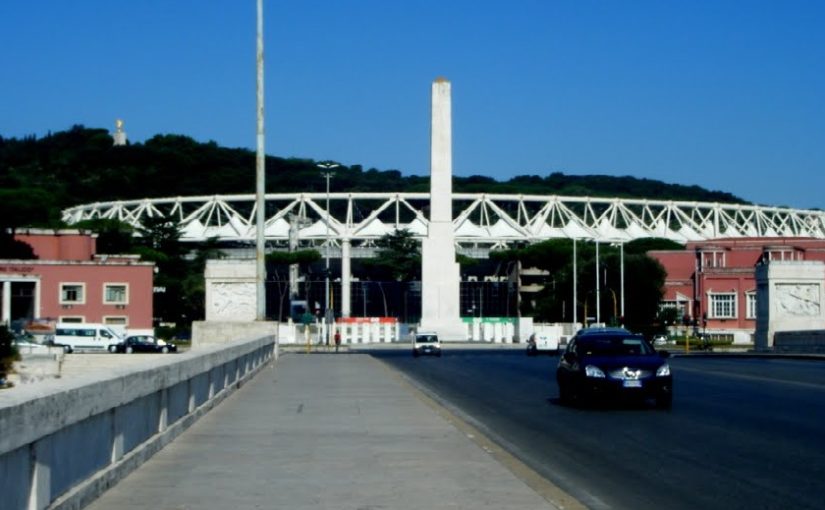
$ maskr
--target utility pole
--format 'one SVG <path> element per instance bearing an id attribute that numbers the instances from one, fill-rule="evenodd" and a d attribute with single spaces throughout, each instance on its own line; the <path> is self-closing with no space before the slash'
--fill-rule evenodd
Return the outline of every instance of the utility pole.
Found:
<path id="1" fill-rule="evenodd" d="M 326 345 L 329 345 L 329 339 L 332 322 L 332 316 L 330 312 L 330 277 L 329 279 L 330 268 L 330 180 L 335 174 L 329 171 L 340 166 L 334 163 L 318 163 L 317 166 L 325 171 L 321 173 L 326 179 L 326 214 L 325 223 L 326 227 L 325 254 L 325 301 L 324 305 L 325 313 L 324 318 L 326 326 Z"/>
<path id="2" fill-rule="evenodd" d="M 263 0 L 257 0 L 257 120 L 256 186 L 256 321 L 266 321 L 266 305 L 265 282 L 266 278 L 265 265 L 265 244 L 264 235 L 265 213 L 265 160 L 264 137 L 264 56 L 263 33 Z"/>
<path id="3" fill-rule="evenodd" d="M 600 316 L 600 281 L 599 274 L 600 270 L 599 261 L 599 243 L 597 239 L 595 242 L 595 257 L 596 269 L 595 273 L 596 281 L 595 293 L 596 301 L 596 323 L 601 323 Z"/>

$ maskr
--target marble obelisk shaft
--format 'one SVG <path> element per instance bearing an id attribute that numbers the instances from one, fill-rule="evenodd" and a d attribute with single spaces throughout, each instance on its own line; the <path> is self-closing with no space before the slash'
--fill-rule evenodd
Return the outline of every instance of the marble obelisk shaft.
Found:
<path id="1" fill-rule="evenodd" d="M 451 86 L 449 81 L 439 77 L 432 85 L 431 165 L 430 218 L 428 236 L 422 241 L 422 315 L 420 329 L 437 332 L 442 340 L 448 341 L 463 340 L 467 338 L 466 327 L 460 319 L 460 278 L 459 265 L 455 260 L 454 232 L 452 222 L 452 165 Z"/>

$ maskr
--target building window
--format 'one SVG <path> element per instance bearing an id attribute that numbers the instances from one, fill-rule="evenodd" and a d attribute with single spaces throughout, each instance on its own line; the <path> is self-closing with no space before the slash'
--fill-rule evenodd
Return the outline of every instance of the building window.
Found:
<path id="1" fill-rule="evenodd" d="M 756 295 L 755 291 L 750 293 L 746 293 L 746 319 L 756 319 L 757 311 L 756 299 Z"/>
<path id="2" fill-rule="evenodd" d="M 107 325 L 126 326 L 128 325 L 128 318 L 125 316 L 103 316 L 103 323 Z"/>
<path id="3" fill-rule="evenodd" d="M 63 323 L 83 323 L 85 318 L 86 317 L 80 316 L 61 316 L 58 318 L 58 322 Z"/>
<path id="4" fill-rule="evenodd" d="M 664 310 L 668 308 L 672 308 L 676 310 L 676 315 L 679 321 L 685 316 L 688 315 L 687 310 L 688 312 L 687 302 L 681 301 L 664 300 L 660 302 L 660 311 Z"/>
<path id="5" fill-rule="evenodd" d="M 721 293 L 715 294 L 711 293 L 709 296 L 709 318 L 718 319 L 729 319 L 736 318 L 736 293 Z"/>
<path id="6" fill-rule="evenodd" d="M 769 251 L 769 259 L 772 261 L 799 260 L 798 254 L 792 250 L 786 249 L 788 250 L 773 250 Z"/>
<path id="7" fill-rule="evenodd" d="M 64 305 L 85 304 L 85 283 L 60 283 L 60 304 Z"/>
<path id="8" fill-rule="evenodd" d="M 104 304 L 112 304 L 116 305 L 121 304 L 128 304 L 128 284 L 122 283 L 104 283 Z"/>
<path id="9" fill-rule="evenodd" d="M 703 264 L 705 268 L 721 268 L 725 267 L 726 263 L 725 256 L 725 252 L 721 251 L 710 251 L 706 252 L 703 252 Z"/>

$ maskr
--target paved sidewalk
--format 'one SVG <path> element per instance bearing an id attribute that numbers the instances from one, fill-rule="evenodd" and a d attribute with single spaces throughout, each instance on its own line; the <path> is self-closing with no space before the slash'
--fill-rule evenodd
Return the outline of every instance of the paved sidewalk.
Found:
<path id="1" fill-rule="evenodd" d="M 87 508 L 94 509 L 211 510 L 276 509 L 507 509 L 517 510 L 556 508 L 436 411 L 389 368 L 366 354 L 308 354 L 288 353 L 275 362 L 137 470 Z"/>

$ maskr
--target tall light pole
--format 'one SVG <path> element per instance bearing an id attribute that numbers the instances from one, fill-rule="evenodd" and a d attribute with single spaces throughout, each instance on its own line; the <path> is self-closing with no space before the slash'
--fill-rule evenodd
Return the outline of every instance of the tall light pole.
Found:
<path id="1" fill-rule="evenodd" d="M 600 317 L 600 281 L 599 274 L 600 270 L 599 261 L 599 243 L 597 238 L 595 241 L 595 257 L 596 269 L 595 273 L 596 279 L 596 285 L 595 289 L 596 299 L 596 322 L 601 324 Z"/>
<path id="2" fill-rule="evenodd" d="M 573 241 L 573 313 L 572 315 L 574 327 L 577 323 L 577 258 L 576 243 L 576 239 L 574 236 Z"/>
<path id="3" fill-rule="evenodd" d="M 619 317 L 621 320 L 619 325 L 623 327 L 625 311 L 624 280 L 624 248 L 623 250 L 624 240 L 618 240 L 610 245 L 613 247 L 618 246 L 620 249 L 620 300 L 621 306 L 620 311 L 621 313 Z"/>
<path id="4" fill-rule="evenodd" d="M 620 291 L 621 313 L 621 320 L 622 324 L 619 325 L 624 326 L 625 308 L 624 278 L 624 257 L 623 242 L 619 242 L 620 250 Z"/>
<path id="5" fill-rule="evenodd" d="M 262 321 L 266 319 L 265 284 L 265 247 L 264 234 L 265 212 L 265 161 L 264 138 L 264 56 L 263 33 L 263 11 L 262 0 L 257 0 L 257 83 L 256 87 L 257 97 L 257 142 L 256 165 L 256 321 Z"/>
<path id="6" fill-rule="evenodd" d="M 325 270 L 325 305 L 324 303 L 325 312 L 324 316 L 327 329 L 326 334 L 326 344 L 329 344 L 329 337 L 331 321 L 331 317 L 329 308 L 330 296 L 330 280 L 329 276 L 330 268 L 330 180 L 335 174 L 329 170 L 331 170 L 340 166 L 334 163 L 318 163 L 317 166 L 325 171 L 321 173 L 326 179 L 326 216 L 325 220 L 326 228 Z"/>

